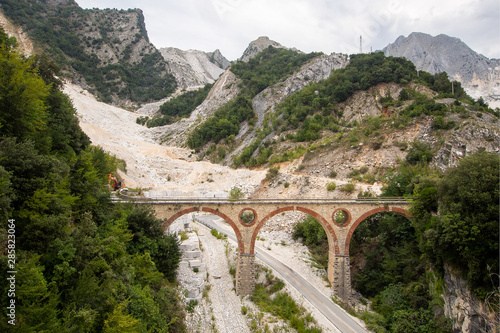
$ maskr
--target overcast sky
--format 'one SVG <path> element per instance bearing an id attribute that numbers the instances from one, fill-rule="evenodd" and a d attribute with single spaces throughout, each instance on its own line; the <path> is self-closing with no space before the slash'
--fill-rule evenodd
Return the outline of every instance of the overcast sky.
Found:
<path id="1" fill-rule="evenodd" d="M 183 50 L 194 49 L 205 51 L 213 51 L 218 48 L 228 60 L 235 60 L 240 57 L 250 42 L 261 36 L 267 36 L 287 47 L 294 47 L 305 52 L 320 51 L 327 53 L 338 52 L 351 54 L 359 52 L 361 35 L 363 40 L 363 52 L 379 50 L 396 40 L 399 35 L 407 36 L 412 32 L 424 32 L 434 36 L 442 33 L 459 38 L 475 51 L 491 58 L 500 58 L 500 0 L 412 0 L 404 1 L 380 0 L 176 0 L 75 0 L 83 8 L 115 8 L 119 9 L 140 8 L 144 13 L 146 26 L 150 40 L 157 48 L 166 47 L 175 47 Z"/>

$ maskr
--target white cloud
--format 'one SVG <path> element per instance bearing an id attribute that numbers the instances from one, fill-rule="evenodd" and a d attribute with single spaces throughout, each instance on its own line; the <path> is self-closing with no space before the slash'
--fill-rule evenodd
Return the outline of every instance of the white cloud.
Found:
<path id="1" fill-rule="evenodd" d="M 380 0 L 376 1 L 362 0 L 337 1 L 319 0 L 185 0 L 181 1 L 167 0 L 77 0 L 81 7 L 118 8 L 141 8 L 144 12 L 146 24 L 151 41 L 158 47 L 174 46 L 183 49 L 198 49 L 211 52 L 217 48 L 229 59 L 233 60 L 240 57 L 249 42 L 263 35 L 267 36 L 288 47 L 295 47 L 306 52 L 312 51 L 354 53 L 359 51 L 359 36 L 363 35 L 363 47 L 364 51 L 381 49 L 401 35 L 406 36 L 412 32 L 422 32 L 434 35 L 442 33 L 461 39 L 476 51 L 490 57 L 500 58 L 500 6 L 498 0 L 412 0 L 404 2 L 393 0 Z"/>

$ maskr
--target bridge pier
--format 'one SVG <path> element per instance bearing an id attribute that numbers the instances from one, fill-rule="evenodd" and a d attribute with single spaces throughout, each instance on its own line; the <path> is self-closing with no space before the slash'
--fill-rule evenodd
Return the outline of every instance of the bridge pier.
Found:
<path id="1" fill-rule="evenodd" d="M 350 260 L 349 256 L 343 255 L 334 255 L 333 260 L 333 265 L 332 269 L 333 277 L 332 285 L 333 291 L 334 296 L 336 296 L 344 302 L 348 304 L 351 302 L 352 290 L 351 285 L 350 264 Z"/>
<path id="2" fill-rule="evenodd" d="M 236 271 L 236 295 L 250 295 L 254 291 L 255 287 L 255 254 L 241 253 L 238 255 Z"/>

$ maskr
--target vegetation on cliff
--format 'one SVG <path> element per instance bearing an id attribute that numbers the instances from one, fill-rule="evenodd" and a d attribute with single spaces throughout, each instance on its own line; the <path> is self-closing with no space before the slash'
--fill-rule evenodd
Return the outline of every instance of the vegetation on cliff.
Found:
<path id="1" fill-rule="evenodd" d="M 0 280 L 1 306 L 5 309 L 15 301 L 15 325 L 10 325 L 6 310 L 1 313 L 0 330 L 7 332 L 64 332 L 68 331 L 109 332 L 118 329 L 138 332 L 159 331 L 166 328 L 170 332 L 184 332 L 183 312 L 173 284 L 180 256 L 179 246 L 176 237 L 163 234 L 160 221 L 154 217 L 150 210 L 112 204 L 109 190 L 106 186 L 109 174 L 116 171 L 117 160 L 99 148 L 90 146 L 89 138 L 81 131 L 70 99 L 60 91 L 60 82 L 56 79 L 57 69 L 47 58 L 24 58 L 15 50 L 15 40 L 6 36 L 2 31 L 0 35 L 0 126 L 0 215 L 3 221 L 0 227 L 0 268 L 3 272 L 15 271 L 15 295 L 10 293 L 12 286 L 7 279 Z"/>
<path id="2" fill-rule="evenodd" d="M 141 12 L 91 9 L 93 10 L 84 10 L 75 3 L 52 5 L 36 0 L 0 0 L 2 11 L 15 23 L 21 25 L 38 46 L 43 48 L 64 71 L 64 75 L 82 81 L 90 86 L 90 90 L 104 102 L 109 103 L 118 99 L 141 103 L 164 98 L 176 90 L 176 79 L 166 71 L 165 61 L 158 50 L 144 48 L 139 59 L 131 61 L 130 57 L 134 47 L 145 42 L 149 43 Z M 133 13 L 139 16 L 137 25 L 131 27 L 130 41 L 120 40 L 117 35 L 123 35 L 124 29 L 109 23 L 114 21 L 121 22 L 120 14 Z M 118 58 L 114 60 L 111 53 L 116 54 Z M 101 51 L 105 56 L 96 56 Z M 121 51 L 121 44 L 127 44 Z"/>
<path id="3" fill-rule="evenodd" d="M 266 49 L 247 62 L 239 61 L 231 66 L 231 71 L 242 80 L 240 87 L 241 92 L 234 100 L 230 101 L 223 106 L 210 118 L 195 129 L 190 135 L 187 141 L 188 146 L 194 149 L 198 149 L 210 142 L 217 144 L 224 138 L 228 144 L 238 133 L 242 122 L 249 121 L 251 127 L 254 123 L 255 115 L 250 99 L 267 87 L 280 81 L 295 71 L 306 62 L 319 54 L 318 53 L 302 54 L 296 51 L 276 48 L 271 46 Z"/>
<path id="4" fill-rule="evenodd" d="M 208 84 L 197 90 L 186 92 L 168 101 L 161 105 L 159 110 L 162 116 L 154 117 L 150 120 L 149 117 L 141 117 L 137 118 L 137 123 L 145 125 L 148 127 L 156 127 L 170 124 L 179 120 L 182 118 L 188 118 L 191 114 L 205 99 L 213 86 L 213 84 Z"/>
<path id="5" fill-rule="evenodd" d="M 361 141 L 370 141 L 374 149 L 379 149 L 385 139 L 380 130 L 382 126 L 388 124 L 395 129 L 404 128 L 420 117 L 431 116 L 435 117 L 432 128 L 448 130 L 457 126 L 454 122 L 445 120 L 448 114 L 458 113 L 466 117 L 469 109 L 496 114 L 498 118 L 498 112 L 492 110 L 480 100 L 475 101 L 467 95 L 458 82 L 451 82 L 445 73 L 432 75 L 424 72 L 417 73 L 414 64 L 402 58 L 385 57 L 382 53 L 351 55 L 349 64 L 344 68 L 335 70 L 328 79 L 309 85 L 287 98 L 277 106 L 275 112 L 267 114 L 262 128 L 258 130 L 256 139 L 243 149 L 241 153 L 233 158 L 233 165 L 238 166 L 243 165 L 250 167 L 266 164 L 272 164 L 290 160 L 289 155 L 296 155 L 294 151 L 277 150 L 278 140 L 270 139 L 270 133 L 280 136 L 280 142 L 287 141 L 294 150 L 302 148 L 302 154 L 309 150 L 314 150 L 313 146 L 336 143 L 354 146 Z M 382 83 L 396 83 L 403 87 L 399 96 L 382 96 L 376 101 L 380 110 L 389 110 L 385 116 L 367 118 L 365 122 L 352 121 L 348 123 L 345 119 L 344 112 L 346 101 L 358 91 L 367 91 Z M 426 87 L 435 94 L 434 98 L 416 90 L 415 86 Z M 451 106 L 435 101 L 439 98 L 455 98 L 456 102 Z M 305 143 L 300 146 L 295 143 Z"/>
<path id="6" fill-rule="evenodd" d="M 307 54 L 299 53 L 297 51 L 269 46 L 269 47 L 250 59 L 248 62 L 238 61 L 231 66 L 231 70 L 236 76 L 242 80 L 241 88 L 244 94 L 252 98 L 264 89 L 281 81 L 288 76 L 292 74 L 304 64 L 313 58 L 322 54 L 315 52 Z"/>

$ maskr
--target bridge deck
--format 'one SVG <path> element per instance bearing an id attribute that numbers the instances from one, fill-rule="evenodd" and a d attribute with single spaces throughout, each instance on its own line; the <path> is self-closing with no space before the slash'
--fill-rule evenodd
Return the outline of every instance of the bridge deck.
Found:
<path id="1" fill-rule="evenodd" d="M 267 204 L 315 204 L 319 203 L 328 204 L 339 204 L 368 203 L 372 204 L 376 203 L 391 204 L 407 204 L 411 202 L 413 198 L 401 197 L 383 197 L 369 198 L 347 199 L 304 198 L 300 199 L 281 199 L 277 198 L 257 199 L 231 199 L 209 198 L 153 198 L 131 197 L 122 196 L 112 198 L 112 201 L 117 202 L 134 202 L 144 204 L 148 203 L 153 204 Z"/>

